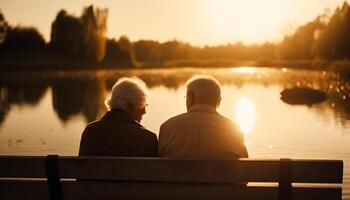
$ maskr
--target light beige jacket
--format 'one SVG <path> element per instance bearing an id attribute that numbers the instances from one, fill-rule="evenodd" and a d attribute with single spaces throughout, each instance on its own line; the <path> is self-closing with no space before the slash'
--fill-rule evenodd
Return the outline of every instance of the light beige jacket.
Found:
<path id="1" fill-rule="evenodd" d="M 237 126 L 232 121 L 221 115 L 213 108 L 207 105 L 201 104 L 197 104 L 192 106 L 187 113 L 183 113 L 168 120 L 161 125 L 159 135 L 159 156 L 168 157 L 206 157 L 229 158 L 241 158 L 248 157 L 247 149 L 244 144 L 244 139 L 243 135 Z"/>

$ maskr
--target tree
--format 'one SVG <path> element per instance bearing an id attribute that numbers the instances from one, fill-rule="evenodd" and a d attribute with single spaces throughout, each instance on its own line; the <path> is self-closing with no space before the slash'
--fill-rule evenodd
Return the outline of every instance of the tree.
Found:
<path id="1" fill-rule="evenodd" d="M 139 61 L 146 61 L 159 60 L 160 55 L 161 53 L 159 47 L 160 47 L 160 43 L 156 41 L 148 40 L 139 40 L 133 44 L 133 51 L 135 54 L 135 59 Z"/>
<path id="2" fill-rule="evenodd" d="M 3 14 L 2 13 L 0 9 L 0 45 L 5 39 L 8 27 L 8 25 Z"/>
<path id="3" fill-rule="evenodd" d="M 109 40 L 107 41 L 106 50 L 106 55 L 104 59 L 104 62 L 109 65 L 134 66 L 135 64 L 133 53 L 131 49 L 131 44 L 128 38 L 124 36 L 119 39 L 119 41 L 114 40 L 116 39 Z"/>
<path id="4" fill-rule="evenodd" d="M 73 58 L 84 58 L 83 49 L 84 49 L 83 36 L 82 22 L 77 18 L 68 14 L 65 10 L 60 10 L 56 17 L 56 18 L 52 24 L 51 33 L 51 39 L 50 43 L 51 47 L 57 51 L 61 52 L 63 54 L 71 56 Z"/>
<path id="5" fill-rule="evenodd" d="M 324 25 L 321 21 L 320 17 L 317 17 L 314 21 L 310 22 L 305 25 L 298 28 L 294 35 L 285 37 L 283 41 L 279 46 L 278 53 L 279 58 L 286 59 L 312 59 L 314 56 L 314 48 L 313 50 L 315 40 L 315 36 L 318 30 L 323 29 Z"/>
<path id="6" fill-rule="evenodd" d="M 324 29 L 319 32 L 319 35 L 316 41 L 315 47 L 315 51 L 317 56 L 329 59 L 343 59 L 350 58 L 350 37 L 349 39 L 350 31 L 350 8 L 348 3 L 345 1 L 342 7 L 338 7 L 330 18 Z"/>
<path id="7" fill-rule="evenodd" d="M 88 6 L 90 7 L 85 8 L 82 15 L 81 19 L 83 24 L 84 41 L 85 49 L 85 54 L 88 60 L 93 61 L 100 61 L 104 58 L 105 54 L 106 42 L 106 37 L 105 37 L 107 26 L 107 21 L 108 9 L 94 9 L 93 6 Z"/>
<path id="8" fill-rule="evenodd" d="M 57 50 L 66 55 L 70 55 L 74 58 L 91 61 L 93 62 L 97 61 L 101 61 L 105 55 L 106 41 L 105 35 L 106 31 L 107 9 L 100 9 L 98 8 L 94 9 L 93 6 L 88 6 L 90 7 L 84 8 L 83 13 L 81 17 L 77 17 L 67 14 L 66 10 L 62 10 L 57 14 L 56 18 L 52 24 L 51 35 L 51 39 L 50 43 L 53 48 Z"/>
<path id="9" fill-rule="evenodd" d="M 2 45 L 2 49 L 5 51 L 24 51 L 41 50 L 46 47 L 45 46 L 45 41 L 43 37 L 38 31 L 38 30 L 32 27 L 17 27 L 13 28 L 9 28 L 7 32 L 6 37 Z"/>

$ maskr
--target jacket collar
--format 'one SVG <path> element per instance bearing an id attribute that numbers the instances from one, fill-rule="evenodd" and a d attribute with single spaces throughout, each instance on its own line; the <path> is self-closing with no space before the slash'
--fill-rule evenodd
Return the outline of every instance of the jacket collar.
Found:
<path id="1" fill-rule="evenodd" d="M 111 110 L 106 112 L 106 114 L 100 119 L 103 120 L 113 120 L 122 121 L 128 123 L 134 124 L 138 126 L 143 127 L 141 124 L 131 118 L 128 112 L 125 111 L 120 109 L 111 109 Z"/>
<path id="2" fill-rule="evenodd" d="M 216 109 L 208 105 L 204 104 L 196 104 L 194 105 L 190 108 L 188 112 L 202 112 L 217 113 Z"/>

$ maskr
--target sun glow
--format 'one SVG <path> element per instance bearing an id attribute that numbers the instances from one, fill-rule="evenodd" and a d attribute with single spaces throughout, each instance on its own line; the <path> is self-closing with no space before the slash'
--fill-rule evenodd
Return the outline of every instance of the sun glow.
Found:
<path id="1" fill-rule="evenodd" d="M 254 104 L 250 99 L 246 97 L 241 97 L 235 107 L 235 120 L 243 133 L 244 134 L 246 135 L 252 132 L 253 129 L 255 124 L 256 114 L 256 109 Z"/>
<path id="2" fill-rule="evenodd" d="M 281 27 L 287 22 L 287 12 L 285 12 L 288 7 L 287 5 L 282 5 L 280 0 L 263 1 L 257 0 L 235 1 L 229 0 L 218 0 L 214 1 L 209 1 L 210 3 L 209 21 L 211 21 L 211 25 L 216 35 L 229 39 L 240 38 L 241 42 L 252 43 L 264 40 L 263 38 L 276 41 L 280 38 Z"/>

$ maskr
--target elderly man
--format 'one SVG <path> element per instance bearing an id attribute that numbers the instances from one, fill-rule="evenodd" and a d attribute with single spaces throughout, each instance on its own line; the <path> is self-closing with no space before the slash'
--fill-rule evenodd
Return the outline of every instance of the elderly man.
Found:
<path id="1" fill-rule="evenodd" d="M 220 85 L 217 80 L 210 76 L 206 75 L 196 75 L 188 80 L 187 84 L 187 92 L 186 99 L 187 113 L 181 114 L 170 119 L 161 125 L 159 135 L 159 155 L 170 157 L 203 157 L 226 158 L 247 158 L 248 154 L 244 142 L 243 135 L 235 124 L 231 121 L 218 113 L 215 109 L 220 105 L 221 95 Z"/>
<path id="2" fill-rule="evenodd" d="M 147 88 L 144 82 L 137 78 L 120 78 L 117 83 L 113 86 L 110 99 L 106 100 L 106 105 L 109 110 L 101 119 L 88 124 L 83 133 L 80 145 L 79 155 L 84 156 L 157 156 L 158 152 L 158 145 L 157 136 L 143 127 L 140 122 L 145 112 Z"/>

